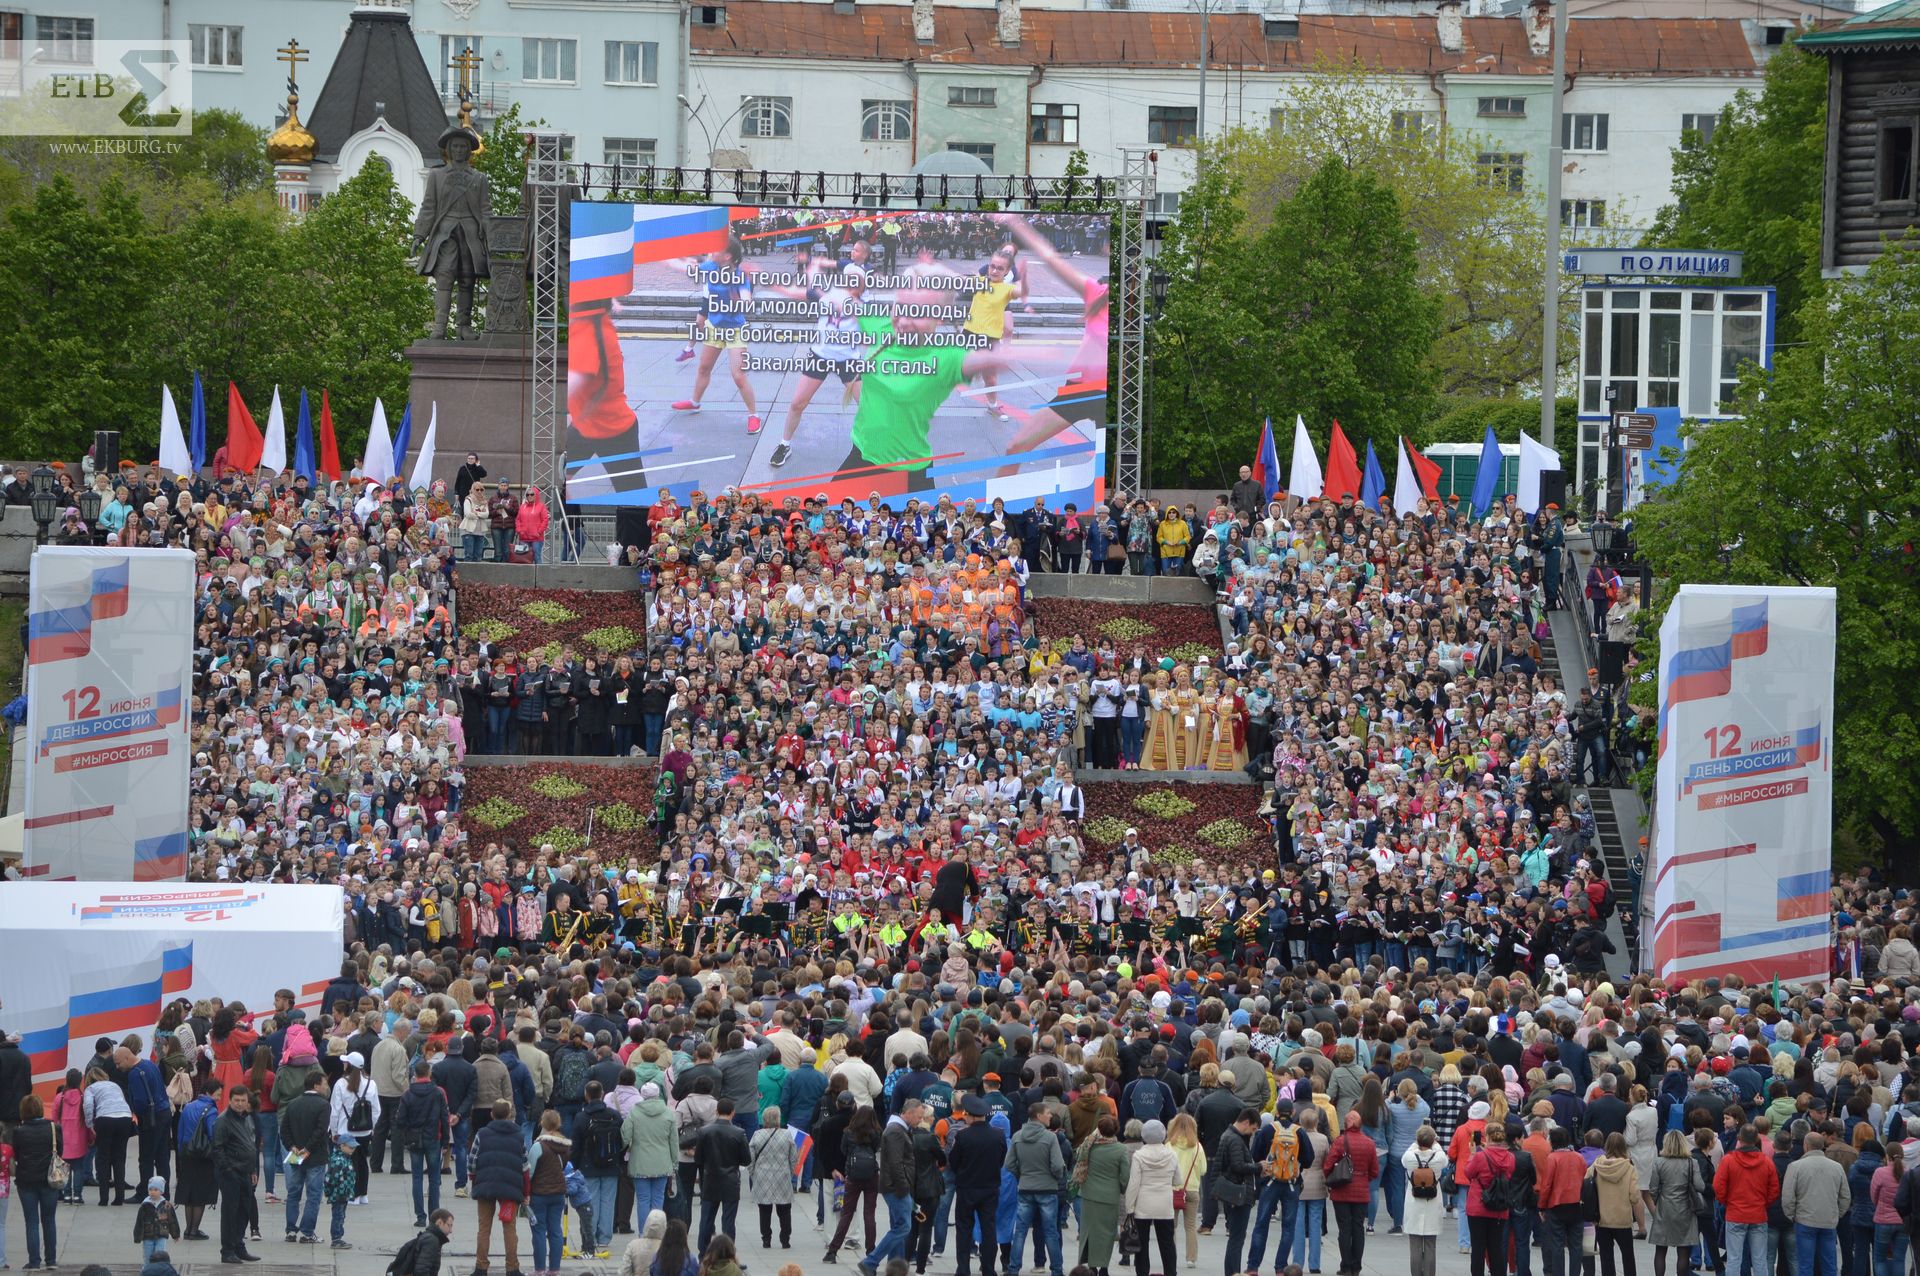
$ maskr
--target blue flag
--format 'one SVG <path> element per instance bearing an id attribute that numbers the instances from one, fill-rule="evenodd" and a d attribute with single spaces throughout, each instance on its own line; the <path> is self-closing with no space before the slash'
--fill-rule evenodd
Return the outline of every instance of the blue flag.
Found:
<path id="1" fill-rule="evenodd" d="M 1258 454 L 1253 469 L 1255 479 L 1261 482 L 1265 501 L 1272 502 L 1281 486 L 1280 468 L 1270 417 L 1265 420 Z"/>
<path id="2" fill-rule="evenodd" d="M 395 475 L 369 476 L 384 484 L 390 478 L 406 475 L 404 464 L 407 452 L 410 446 L 411 420 L 411 406 L 409 402 L 403 410 L 403 416 L 393 441 L 392 465 Z"/>
<path id="3" fill-rule="evenodd" d="M 311 482 L 315 481 L 317 473 L 313 433 L 307 394 L 303 387 L 300 393 L 298 421 L 293 467 L 296 474 L 305 477 Z"/>
<path id="4" fill-rule="evenodd" d="M 203 387 L 200 374 L 196 371 L 193 376 L 190 416 L 189 449 L 196 476 L 206 463 L 207 420 Z"/>
<path id="5" fill-rule="evenodd" d="M 1369 511 L 1378 512 L 1381 500 L 1386 490 L 1384 475 L 1377 458 L 1373 444 L 1370 439 L 1367 446 L 1365 468 L 1360 497 L 1362 506 Z"/>
<path id="6" fill-rule="evenodd" d="M 1472 493 L 1472 512 L 1475 519 L 1484 517 L 1493 504 L 1498 489 L 1504 457 L 1491 423 L 1487 428 L 1479 461 Z"/>

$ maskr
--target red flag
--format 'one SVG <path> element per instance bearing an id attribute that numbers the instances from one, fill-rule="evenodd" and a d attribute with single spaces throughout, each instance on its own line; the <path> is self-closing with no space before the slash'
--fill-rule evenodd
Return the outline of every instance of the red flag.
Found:
<path id="1" fill-rule="evenodd" d="M 252 476 L 259 466 L 264 450 L 264 437 L 253 421 L 235 384 L 230 379 L 228 427 L 226 446 L 228 467 L 244 476 Z"/>
<path id="2" fill-rule="evenodd" d="M 320 434 L 320 471 L 333 481 L 340 481 L 343 473 L 330 408 L 328 391 L 323 388 L 322 396 Z"/>
<path id="3" fill-rule="evenodd" d="M 1323 495 L 1329 499 L 1340 500 L 1350 496 L 1357 497 L 1361 489 L 1362 477 L 1355 452 L 1336 418 L 1333 423 L 1328 452 L 1328 460 Z"/>
<path id="4" fill-rule="evenodd" d="M 1407 455 L 1421 490 L 1430 501 L 1436 501 L 1440 499 L 1437 486 L 1441 471 L 1441 467 L 1408 444 L 1406 444 Z"/>

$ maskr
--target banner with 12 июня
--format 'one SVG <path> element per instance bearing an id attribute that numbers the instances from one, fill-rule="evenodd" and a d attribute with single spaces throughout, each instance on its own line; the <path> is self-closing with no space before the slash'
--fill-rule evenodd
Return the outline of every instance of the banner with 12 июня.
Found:
<path id="1" fill-rule="evenodd" d="M 32 557 L 28 613 L 28 720 L 22 747 L 27 753 L 27 796 L 22 873 L 30 879 L 163 882 L 185 878 L 188 856 L 189 709 L 191 700 L 195 559 L 188 550 L 42 546 Z"/>
<path id="2" fill-rule="evenodd" d="M 775 502 L 878 497 L 900 510 L 910 499 L 1001 500 L 1023 512 L 1036 497 L 1086 513 L 1104 494 L 1108 380 L 1109 217 L 1093 215 L 582 202 L 571 206 L 565 499 L 576 505 L 652 505 L 667 491 L 683 505 L 696 488 L 714 496 L 730 486 Z"/>
<path id="3" fill-rule="evenodd" d="M 1739 975 L 1749 983 L 1818 978 L 1831 974 L 1830 918 L 1832 765 L 1836 596 L 1832 589 L 1682 585 L 1660 632 L 1660 694 L 1654 849 L 1653 964 L 1662 979 Z"/>
<path id="4" fill-rule="evenodd" d="M 178 998 L 218 997 L 254 1012 L 271 1012 L 275 993 L 285 988 L 310 1016 L 320 1010 L 326 987 L 341 969 L 344 894 L 339 886 L 233 884 L 23 882 L 0 889 L 0 1026 L 28 1055 L 35 1089 L 44 1095 L 94 1056 L 96 1040 L 138 1034 L 149 1049 L 163 1005 Z"/>

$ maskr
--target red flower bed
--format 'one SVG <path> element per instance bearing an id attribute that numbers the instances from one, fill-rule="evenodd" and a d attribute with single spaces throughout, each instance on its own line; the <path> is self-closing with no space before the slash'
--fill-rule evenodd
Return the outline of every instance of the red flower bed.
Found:
<path id="1" fill-rule="evenodd" d="M 571 644 L 580 655 L 593 654 L 608 659 L 623 654 L 643 655 L 645 628 L 645 597 L 638 591 L 604 592 L 462 583 L 458 590 L 458 618 L 463 634 L 485 637 L 521 652 L 553 644 Z"/>
<path id="2" fill-rule="evenodd" d="M 657 859 L 658 844 L 651 826 L 655 772 L 652 767 L 613 767 L 559 759 L 539 760 L 526 766 L 469 766 L 460 819 L 474 854 L 493 840 L 531 857 L 543 842 L 552 842 L 559 853 L 570 856 L 586 848 L 590 811 L 593 815 L 590 848 L 595 857 L 623 868 L 650 864 Z"/>
<path id="3" fill-rule="evenodd" d="M 1247 879 L 1277 865 L 1271 834 L 1259 810 L 1263 790 L 1253 785 L 1174 782 L 1168 785 L 1146 785 L 1116 781 L 1101 781 L 1085 784 L 1086 818 L 1081 828 L 1093 852 L 1107 852 L 1122 842 L 1127 828 L 1136 828 L 1155 865 L 1204 863 L 1229 879 Z"/>
<path id="4" fill-rule="evenodd" d="M 1207 606 L 1168 604 L 1134 605 L 1045 597 L 1033 602 L 1037 630 L 1043 639 L 1066 645 L 1078 634 L 1092 647 L 1098 647 L 1103 638 L 1125 653 L 1140 645 L 1155 657 L 1171 655 L 1178 659 L 1196 659 L 1202 652 L 1217 660 L 1223 655 L 1215 610 Z"/>

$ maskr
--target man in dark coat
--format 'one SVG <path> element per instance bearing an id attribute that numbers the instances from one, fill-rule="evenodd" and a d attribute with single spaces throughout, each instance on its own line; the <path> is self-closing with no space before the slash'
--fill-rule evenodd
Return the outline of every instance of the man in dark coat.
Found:
<path id="1" fill-rule="evenodd" d="M 258 1144 L 251 1089 L 237 1085 L 230 1091 L 227 1111 L 215 1122 L 213 1136 L 213 1160 L 220 1192 L 221 1263 L 250 1263 L 262 1260 L 245 1249 L 245 1235 L 258 1176 Z"/>
<path id="2" fill-rule="evenodd" d="M 929 909 L 942 921 L 958 926 L 964 923 L 963 913 L 966 902 L 976 897 L 980 889 L 978 879 L 970 865 L 965 850 L 955 850 L 951 858 L 936 871 Z"/>
<path id="3" fill-rule="evenodd" d="M 694 1151 L 702 1205 L 699 1232 L 699 1249 L 703 1254 L 715 1234 L 717 1216 L 721 1225 L 718 1229 L 729 1236 L 734 1236 L 740 1193 L 739 1169 L 749 1165 L 749 1138 L 734 1121 L 734 1102 L 724 1097 L 717 1104 L 716 1119 L 701 1129 Z"/>
<path id="4" fill-rule="evenodd" d="M 1264 486 L 1252 477 L 1251 467 L 1243 464 L 1239 469 L 1239 477 L 1231 490 L 1230 505 L 1235 515 L 1243 515 L 1250 519 L 1258 519 L 1265 502 Z"/>
<path id="5" fill-rule="evenodd" d="M 997 1210 L 1002 1166 L 1007 1156 L 1007 1139 L 990 1124 L 991 1106 L 980 1095 L 969 1095 L 962 1104 L 966 1125 L 955 1137 L 948 1161 L 954 1176 L 954 1225 L 959 1230 L 958 1272 L 963 1276 L 969 1272 L 973 1246 L 974 1221 L 977 1217 L 983 1242 L 980 1247 L 982 1276 L 994 1276 L 997 1247 L 993 1239 L 997 1234 Z"/>
<path id="6" fill-rule="evenodd" d="M 474 1271 L 483 1274 L 488 1270 L 489 1243 L 494 1219 L 501 1203 L 519 1204 L 524 1198 L 526 1145 L 519 1125 L 514 1120 L 513 1101 L 504 1098 L 495 1100 L 490 1123 L 480 1130 L 475 1140 L 472 1167 L 472 1195 L 476 1202 L 478 1225 Z M 517 1228 L 510 1223 L 502 1223 L 507 1271 L 519 1272 Z"/>
<path id="7" fill-rule="evenodd" d="M 19 1120 L 20 1103 L 31 1090 L 31 1064 L 15 1037 L 0 1033 L 0 1141 L 6 1141 Z"/>

